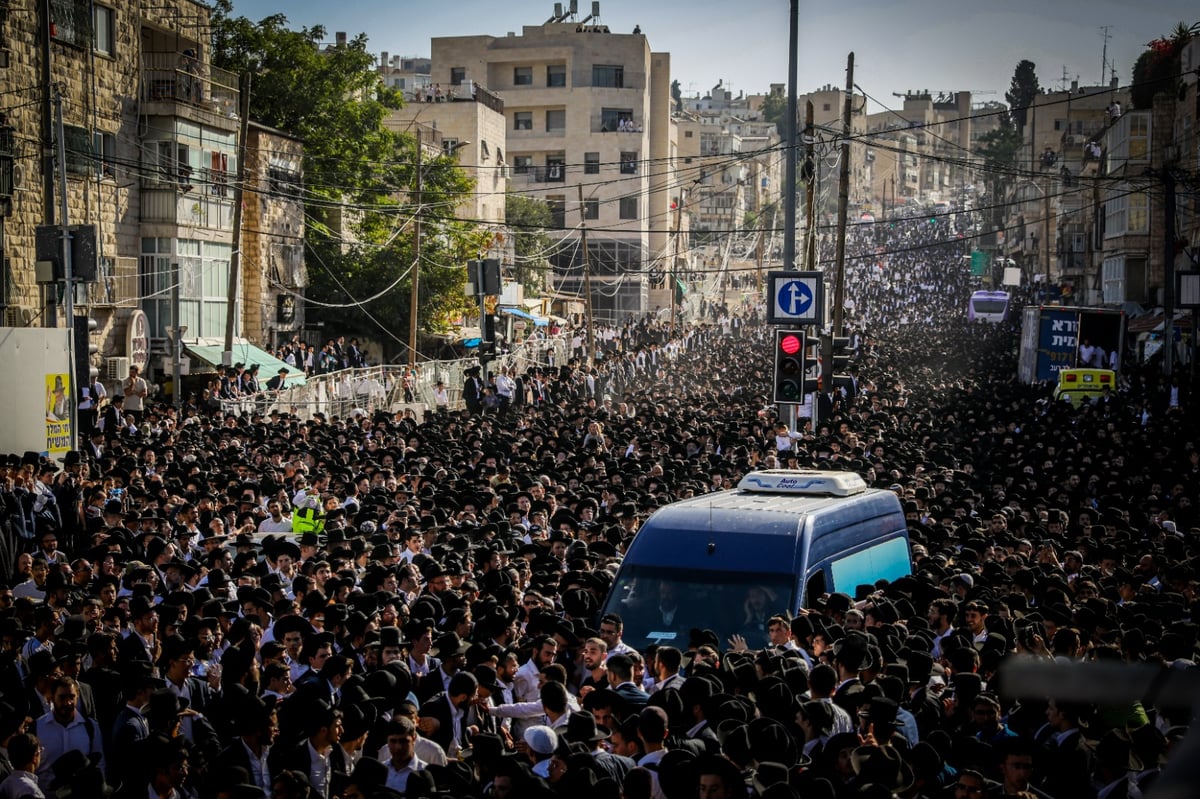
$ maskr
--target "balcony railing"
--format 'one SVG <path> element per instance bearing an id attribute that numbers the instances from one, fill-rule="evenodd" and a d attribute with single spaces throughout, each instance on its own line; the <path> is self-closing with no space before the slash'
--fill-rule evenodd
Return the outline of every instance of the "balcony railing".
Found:
<path id="1" fill-rule="evenodd" d="M 504 102 L 500 96 L 490 91 L 476 82 L 467 80 L 460 84 L 443 88 L 441 99 L 435 97 L 433 84 L 427 87 L 420 87 L 404 92 L 405 99 L 411 103 L 440 102 L 458 102 L 462 101 L 476 102 L 500 114 L 504 114 Z"/>
<path id="2" fill-rule="evenodd" d="M 237 75 L 178 52 L 143 52 L 142 57 L 142 99 L 146 102 L 173 102 L 185 104 L 234 118 L 238 112 L 240 94 Z"/>
<path id="3" fill-rule="evenodd" d="M 547 167 L 517 167 L 513 168 L 512 181 L 519 183 L 544 183 L 565 182 L 565 167 L 560 165 Z"/>

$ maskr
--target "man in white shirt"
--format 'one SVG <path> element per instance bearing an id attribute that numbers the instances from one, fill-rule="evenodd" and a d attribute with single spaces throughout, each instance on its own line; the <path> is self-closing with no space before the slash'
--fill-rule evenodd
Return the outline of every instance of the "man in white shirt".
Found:
<path id="1" fill-rule="evenodd" d="M 7 752 L 14 769 L 0 784 L 0 799 L 22 799 L 27 796 L 42 799 L 45 795 L 38 785 L 36 774 L 41 762 L 41 748 L 36 737 L 28 733 L 19 733 L 10 739 L 7 746 Z"/>
<path id="2" fill-rule="evenodd" d="M 411 718 L 401 715 L 392 719 L 387 726 L 386 735 L 387 748 L 390 756 L 387 765 L 388 774 L 385 786 L 402 793 L 406 793 L 408 778 L 413 772 L 425 770 L 427 765 L 416 756 L 415 749 L 417 734 L 416 728 Z"/>
<path id="3" fill-rule="evenodd" d="M 282 505 L 279 500 L 271 500 L 268 504 L 268 508 L 269 517 L 260 522 L 257 530 L 262 533 L 288 533 L 292 532 L 292 518 L 283 514 Z"/>
<path id="4" fill-rule="evenodd" d="M 135 422 L 140 423 L 144 408 L 144 399 L 148 394 L 148 384 L 139 374 L 139 367 L 135 365 L 130 365 L 127 379 L 122 384 L 122 392 L 125 398 L 124 409 L 127 414 L 134 417 Z"/>
<path id="5" fill-rule="evenodd" d="M 57 759 L 68 751 L 77 750 L 87 755 L 92 754 L 99 758 L 97 763 L 103 770 L 103 757 L 100 732 L 96 720 L 83 717 L 78 710 L 79 689 L 76 681 L 70 677 L 61 677 L 55 680 L 52 690 L 52 710 L 39 718 L 35 724 L 35 734 L 43 749 L 41 761 L 36 773 L 40 787 L 45 793 L 54 777 L 51 767 Z"/>

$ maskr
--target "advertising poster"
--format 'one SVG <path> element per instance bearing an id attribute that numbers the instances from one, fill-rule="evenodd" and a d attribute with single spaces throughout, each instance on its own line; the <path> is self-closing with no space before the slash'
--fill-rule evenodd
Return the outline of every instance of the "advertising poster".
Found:
<path id="1" fill-rule="evenodd" d="M 47 373 L 45 379 L 46 392 L 45 407 L 46 433 L 46 451 L 51 454 L 64 452 L 70 449 L 71 432 L 70 425 L 70 404 L 72 398 L 69 375 L 64 373 Z"/>

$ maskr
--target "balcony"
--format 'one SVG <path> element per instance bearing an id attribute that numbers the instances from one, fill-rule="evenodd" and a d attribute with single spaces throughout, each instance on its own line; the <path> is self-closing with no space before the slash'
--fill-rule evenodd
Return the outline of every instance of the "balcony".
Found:
<path id="1" fill-rule="evenodd" d="M 459 84 L 450 86 L 444 92 L 443 98 L 437 102 L 476 102 L 500 114 L 504 114 L 504 101 L 497 95 L 472 80 L 468 79 Z M 433 94 L 434 88 L 432 84 L 427 87 L 421 87 L 403 92 L 407 102 L 418 104 L 437 100 Z"/>
<path id="2" fill-rule="evenodd" d="M 517 167 L 513 168 L 512 180 L 515 185 L 524 185 L 542 183 L 560 183 L 565 182 L 565 166 L 560 165 L 545 167 Z"/>
<path id="3" fill-rule="evenodd" d="M 199 121 L 231 129 L 236 127 L 240 96 L 238 76 L 234 74 L 177 52 L 154 51 L 142 53 L 142 71 L 141 100 L 147 104 L 146 113 L 152 115 L 176 115 L 193 116 Z"/>

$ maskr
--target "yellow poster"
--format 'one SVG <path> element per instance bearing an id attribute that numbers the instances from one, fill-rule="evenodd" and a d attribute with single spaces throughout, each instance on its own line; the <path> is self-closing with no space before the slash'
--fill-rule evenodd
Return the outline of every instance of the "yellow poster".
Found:
<path id="1" fill-rule="evenodd" d="M 48 453 L 64 452 L 70 449 L 71 429 L 70 424 L 70 409 L 71 395 L 69 374 L 46 374 L 46 448 Z"/>

